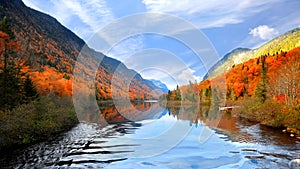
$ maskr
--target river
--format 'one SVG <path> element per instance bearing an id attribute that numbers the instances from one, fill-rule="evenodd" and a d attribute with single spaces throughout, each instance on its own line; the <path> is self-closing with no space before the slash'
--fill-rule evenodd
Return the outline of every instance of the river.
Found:
<path id="1" fill-rule="evenodd" d="M 158 103 L 142 103 L 134 106 L 135 110 L 128 108 L 122 108 L 112 105 L 100 107 L 101 113 L 106 119 L 105 123 L 101 122 L 97 116 L 88 114 L 85 116 L 85 120 L 69 131 L 58 136 L 26 148 L 14 150 L 1 155 L 0 160 L 1 168 L 122 168 L 157 168 L 161 169 L 168 168 L 202 169 L 211 168 L 225 169 L 230 168 L 289 168 L 288 164 L 291 160 L 300 156 L 300 142 L 276 130 L 265 127 L 258 124 L 236 119 L 232 116 L 230 112 L 222 112 L 203 107 L 197 108 L 191 106 L 166 109 L 167 108 L 160 107 Z M 214 111 L 213 116 L 208 115 L 210 111 Z"/>

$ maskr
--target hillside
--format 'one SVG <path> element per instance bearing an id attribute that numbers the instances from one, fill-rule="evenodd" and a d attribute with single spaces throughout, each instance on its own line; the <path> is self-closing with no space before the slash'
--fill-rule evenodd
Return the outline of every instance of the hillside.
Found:
<path id="1" fill-rule="evenodd" d="M 15 59 L 22 65 L 24 71 L 29 72 L 40 94 L 45 94 L 51 92 L 60 95 L 72 95 L 73 70 L 76 62 L 76 59 L 85 43 L 85 42 L 58 22 L 55 18 L 32 9 L 25 6 L 21 0 L 1 0 L 0 7 L 0 18 L 6 16 L 8 21 L 11 26 L 14 33 L 16 41 L 20 43 L 21 50 Z M 84 53 L 85 63 L 78 63 L 78 67 L 83 71 L 85 75 L 93 75 L 89 68 L 97 68 L 96 80 L 95 84 L 97 93 L 96 95 L 99 100 L 103 100 L 112 99 L 111 80 L 114 77 L 116 86 L 120 88 L 124 85 L 124 81 L 133 75 L 130 85 L 130 88 L 125 91 L 117 91 L 125 95 L 129 92 L 130 99 L 139 99 L 150 93 L 151 97 L 157 97 L 158 94 L 150 92 L 159 88 L 150 81 L 144 79 L 136 72 L 127 68 L 124 64 L 117 60 L 106 56 L 87 47 Z M 122 69 L 123 75 L 131 75 L 129 76 L 114 76 L 116 68 Z M 81 83 L 88 83 L 90 87 L 92 82 L 81 79 Z M 100 67 L 96 64 L 97 60 L 102 60 Z"/>
<path id="2" fill-rule="evenodd" d="M 227 71 L 235 65 L 245 62 L 250 59 L 257 58 L 264 55 L 274 55 L 280 53 L 281 51 L 286 52 L 299 46 L 300 46 L 300 28 L 297 28 L 287 32 L 286 33 L 275 38 L 263 45 L 256 49 L 252 49 L 239 48 L 234 50 L 226 55 L 218 62 L 212 67 L 204 77 L 204 79 L 211 78 L 221 74 Z"/>
<path id="3" fill-rule="evenodd" d="M 287 51 L 282 50 L 286 49 L 283 44 L 282 49 L 278 48 L 278 51 L 273 54 L 268 53 L 259 57 L 250 59 L 234 65 L 222 74 L 216 75 L 197 84 L 193 84 L 182 86 L 175 90 L 169 92 L 165 97 L 170 101 L 169 105 L 173 106 L 183 101 L 186 104 L 191 102 L 203 105 L 210 105 L 210 108 L 217 108 L 224 105 L 219 105 L 222 98 L 226 99 L 226 106 L 234 106 L 233 110 L 234 116 L 242 118 L 268 126 L 279 128 L 286 128 L 284 131 L 290 134 L 291 137 L 300 136 L 300 82 L 300 46 Z M 226 56 L 229 58 L 223 63 L 228 63 L 228 61 L 238 61 L 232 60 L 233 58 L 254 51 L 252 50 L 239 49 Z M 300 38 L 295 36 L 292 32 L 299 32 L 299 28 L 287 33 L 282 40 L 284 41 L 293 37 L 293 40 Z M 279 37 L 255 51 L 262 51 L 269 45 L 273 43 L 278 43 L 275 47 L 285 43 L 278 41 Z M 298 44 L 290 44 L 287 46 L 295 46 Z M 193 93 L 190 96 L 185 93 Z M 222 82 L 225 80 L 226 84 Z"/>

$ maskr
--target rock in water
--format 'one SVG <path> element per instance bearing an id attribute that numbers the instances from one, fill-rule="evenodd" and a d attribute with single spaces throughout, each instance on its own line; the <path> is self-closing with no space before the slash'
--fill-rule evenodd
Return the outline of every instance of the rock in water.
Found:
<path id="1" fill-rule="evenodd" d="M 294 159 L 289 162 L 289 167 L 292 169 L 300 169 L 300 159 Z"/>

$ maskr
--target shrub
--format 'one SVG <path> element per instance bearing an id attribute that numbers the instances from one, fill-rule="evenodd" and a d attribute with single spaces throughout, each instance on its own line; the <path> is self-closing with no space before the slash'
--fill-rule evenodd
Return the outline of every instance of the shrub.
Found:
<path id="1" fill-rule="evenodd" d="M 259 120 L 261 124 L 273 127 L 282 127 L 285 116 L 283 112 L 284 112 L 284 106 L 280 103 L 276 101 L 271 100 L 267 100 L 267 101 L 259 106 L 258 113 L 260 114 L 257 114 L 258 118 L 258 122 Z"/>
<path id="2" fill-rule="evenodd" d="M 37 100 L 33 101 L 27 104 L 21 105 L 15 108 L 11 111 L 5 112 L 0 112 L 0 136 L 1 134 L 0 143 L 0 148 L 15 145 L 22 145 L 32 143 L 37 141 L 46 139 L 56 134 L 67 130 L 74 126 L 78 121 L 70 97 L 44 96 Z"/>
<path id="3" fill-rule="evenodd" d="M 296 105 L 295 107 L 289 109 L 289 111 L 284 120 L 284 126 L 286 127 L 295 128 L 299 130 L 300 130 L 300 105 Z"/>
<path id="4" fill-rule="evenodd" d="M 264 125 L 274 127 L 288 127 L 293 128 L 300 129 L 300 105 L 298 105 L 294 107 L 289 107 L 282 102 L 278 102 L 274 100 L 267 100 L 263 103 L 262 103 L 257 100 L 253 98 L 249 98 L 249 99 L 242 100 L 237 103 L 241 107 L 235 111 L 234 109 L 234 113 L 238 116 L 242 118 L 249 119 L 247 120 L 258 122 Z"/>

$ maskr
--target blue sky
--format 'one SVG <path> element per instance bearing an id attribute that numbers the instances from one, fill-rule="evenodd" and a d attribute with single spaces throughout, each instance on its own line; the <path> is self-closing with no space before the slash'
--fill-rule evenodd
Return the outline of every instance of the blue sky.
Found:
<path id="1" fill-rule="evenodd" d="M 76 0 L 23 0 L 26 5 L 32 8 L 48 14 L 52 16 L 83 39 L 93 48 L 98 49 L 93 44 L 89 44 L 89 39 L 93 37 L 96 33 L 107 25 L 123 17 L 134 14 L 146 12 L 156 12 L 169 14 L 183 19 L 191 23 L 205 35 L 215 49 L 219 57 L 223 57 L 225 54 L 238 47 L 255 48 L 273 38 L 290 30 L 300 26 L 300 0 L 243 0 L 239 1 L 235 0 Z M 158 79 L 166 83 L 171 90 L 178 84 L 183 84 L 189 81 L 200 81 L 204 75 L 207 68 L 199 58 L 197 61 L 195 54 L 185 46 L 174 39 L 158 35 L 152 35 L 146 34 L 128 38 L 114 46 L 107 55 L 122 61 L 130 68 L 137 70 L 145 78 L 151 78 Z M 144 51 L 150 51 L 154 54 L 161 55 L 160 58 L 169 58 L 165 55 L 176 55 L 176 59 L 156 59 L 157 68 L 153 67 L 147 67 L 143 57 L 152 57 Z M 169 66 L 164 70 L 161 69 L 167 61 Z M 183 63 L 179 65 L 179 61 Z"/>

